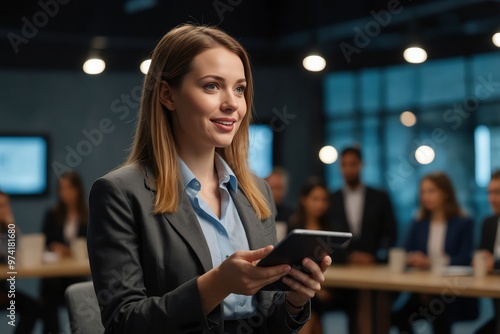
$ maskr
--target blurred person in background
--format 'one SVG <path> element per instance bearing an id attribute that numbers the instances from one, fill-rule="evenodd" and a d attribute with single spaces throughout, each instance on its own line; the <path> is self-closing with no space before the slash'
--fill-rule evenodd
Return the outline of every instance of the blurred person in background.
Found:
<path id="1" fill-rule="evenodd" d="M 288 222 L 289 231 L 296 229 L 323 230 L 331 230 L 331 226 L 329 225 L 327 213 L 329 204 L 328 200 L 329 192 L 324 183 L 318 178 L 311 178 L 301 187 L 299 195 L 299 208 L 290 218 Z M 321 318 L 322 314 L 329 309 L 332 299 L 331 289 L 326 288 L 322 288 L 311 301 L 311 320 L 300 330 L 299 334 L 319 334 L 323 333 Z"/>
<path id="2" fill-rule="evenodd" d="M 289 177 L 288 172 L 284 168 L 279 166 L 275 166 L 269 176 L 265 179 L 269 185 L 276 205 L 277 213 L 275 220 L 276 222 L 280 221 L 287 222 L 293 213 L 293 209 L 287 206 L 284 202 L 288 192 L 289 186 Z"/>
<path id="3" fill-rule="evenodd" d="M 25 334 L 32 333 L 35 324 L 40 315 L 40 309 L 37 302 L 32 298 L 16 289 L 14 298 L 9 298 L 9 292 L 10 288 L 8 283 L 5 279 L 0 286 L 0 308 L 4 310 L 10 306 L 11 300 L 15 300 L 15 306 L 16 314 L 20 314 L 20 319 L 15 322 L 16 324 L 14 332 L 16 334 Z M 8 253 L 8 247 L 7 243 L 9 239 L 9 229 L 15 229 L 15 241 L 18 245 L 20 236 L 19 230 L 15 226 L 15 222 L 10 204 L 9 197 L 7 194 L 0 191 L 0 263 L 7 263 L 9 255 L 13 255 L 14 259 L 17 255 Z M 5 321 L 9 321 L 11 320 L 7 317 Z"/>
<path id="4" fill-rule="evenodd" d="M 478 248 L 486 259 L 488 273 L 491 273 L 495 270 L 500 270 L 500 194 L 500 170 L 496 170 L 492 175 L 488 188 L 488 199 L 493 212 L 493 215 L 483 220 L 480 244 Z M 478 330 L 476 333 L 479 334 L 500 333 L 500 299 L 494 299 L 494 318 Z"/>
<path id="5" fill-rule="evenodd" d="M 434 261 L 439 261 L 440 265 L 449 265 L 462 266 L 470 264 L 473 247 L 473 220 L 465 216 L 457 200 L 452 182 L 447 175 L 441 172 L 433 172 L 423 177 L 420 184 L 420 208 L 417 218 L 410 227 L 406 240 L 405 247 L 408 253 L 407 260 L 409 268 L 430 269 Z M 471 320 L 477 317 L 477 300 L 465 298 L 458 299 L 454 296 L 446 296 L 446 302 L 438 314 L 431 314 L 430 319 L 418 311 L 422 308 L 429 308 L 430 303 L 436 299 L 441 300 L 441 296 L 436 296 L 425 294 L 412 294 L 407 302 L 393 317 L 394 323 L 402 333 L 413 333 L 412 324 L 419 319 L 431 320 L 434 333 L 444 334 L 451 333 L 451 326 L 454 321 L 461 320 Z"/>
<path id="6" fill-rule="evenodd" d="M 343 188 L 330 195 L 329 220 L 334 231 L 349 232 L 353 233 L 353 238 L 346 248 L 336 250 L 332 258 L 334 263 L 340 263 L 364 266 L 387 261 L 387 253 L 389 248 L 394 246 L 397 235 L 397 228 L 391 202 L 386 192 L 369 187 L 362 182 L 361 177 L 363 162 L 361 150 L 355 147 L 348 147 L 342 151 L 340 161 L 341 172 L 344 182 Z M 345 308 L 348 313 L 350 332 L 360 334 L 371 333 L 371 299 L 373 294 L 366 290 L 337 289 L 336 294 L 341 293 L 345 295 Z M 393 294 L 386 292 L 377 292 L 377 333 L 388 333 L 390 328 L 390 311 L 393 299 Z"/>
<path id="7" fill-rule="evenodd" d="M 51 252 L 56 253 L 58 258 L 66 258 L 71 256 L 71 250 L 70 246 L 72 241 L 79 237 L 86 237 L 87 232 L 88 210 L 84 190 L 83 183 L 80 176 L 75 172 L 67 172 L 60 177 L 58 185 L 58 203 L 46 213 L 43 225 L 43 232 L 46 237 L 46 249 Z M 55 278 L 45 278 L 41 280 L 41 304 L 43 308 L 44 318 L 44 333 L 59 333 L 60 331 L 58 312 L 58 307 L 64 305 L 64 292 L 69 285 L 88 279 L 84 277 L 57 277 Z"/>
<path id="8" fill-rule="evenodd" d="M 289 179 L 288 173 L 283 167 L 275 166 L 272 171 L 270 175 L 265 179 L 270 187 L 275 204 L 277 212 L 275 223 L 277 235 L 277 240 L 280 241 L 285 237 L 288 230 L 289 230 L 288 223 L 289 218 L 293 214 L 293 210 L 287 206 L 284 202 L 287 194 L 288 193 Z"/>

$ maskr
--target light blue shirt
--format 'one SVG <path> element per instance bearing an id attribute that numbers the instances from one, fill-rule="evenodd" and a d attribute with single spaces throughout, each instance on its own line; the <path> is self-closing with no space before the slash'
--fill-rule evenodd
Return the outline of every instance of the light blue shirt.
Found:
<path id="1" fill-rule="evenodd" d="M 235 205 L 229 193 L 229 186 L 236 193 L 238 189 L 238 183 L 234 173 L 221 156 L 215 153 L 215 166 L 219 181 L 219 190 L 221 198 L 221 218 L 219 219 L 208 205 L 199 195 L 202 186 L 200 181 L 195 176 L 186 164 L 179 158 L 181 172 L 184 188 L 191 202 L 193 208 L 205 237 L 210 251 L 213 267 L 220 265 L 224 260 L 236 251 L 243 250 L 249 250 L 249 246 L 247 236 Z M 250 317 L 255 311 L 254 297 L 234 294 L 231 294 L 223 300 L 224 310 L 224 318 L 230 320 Z"/>

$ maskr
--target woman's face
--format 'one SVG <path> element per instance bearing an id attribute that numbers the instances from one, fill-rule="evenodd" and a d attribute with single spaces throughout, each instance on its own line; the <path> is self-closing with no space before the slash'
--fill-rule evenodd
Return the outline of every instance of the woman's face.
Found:
<path id="1" fill-rule="evenodd" d="M 420 193 L 420 197 L 422 205 L 426 210 L 433 211 L 442 208 L 444 203 L 444 194 L 432 181 L 425 179 L 421 182 Z"/>
<path id="2" fill-rule="evenodd" d="M 70 206 L 74 206 L 77 202 L 78 198 L 78 192 L 76 188 L 71 183 L 67 178 L 61 178 L 59 182 L 59 197 L 62 202 L 66 205 Z"/>
<path id="3" fill-rule="evenodd" d="M 305 209 L 306 215 L 311 216 L 315 218 L 318 218 L 325 214 L 327 210 L 329 205 L 328 198 L 328 192 L 324 188 L 320 187 L 314 187 L 311 191 L 307 196 L 302 197 L 301 202 Z"/>
<path id="4" fill-rule="evenodd" d="M 172 105 L 169 109 L 173 109 L 174 131 L 181 150 L 187 147 L 191 149 L 200 150 L 217 147 L 226 147 L 230 145 L 247 111 L 244 93 L 246 86 L 245 72 L 241 59 L 235 54 L 223 47 L 216 47 L 204 51 L 196 56 L 191 63 L 191 71 L 185 75 L 179 88 L 171 90 Z"/>

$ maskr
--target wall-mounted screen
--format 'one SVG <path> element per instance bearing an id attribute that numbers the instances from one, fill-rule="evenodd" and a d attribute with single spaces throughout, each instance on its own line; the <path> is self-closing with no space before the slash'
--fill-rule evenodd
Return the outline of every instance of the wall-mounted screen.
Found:
<path id="1" fill-rule="evenodd" d="M 249 139 L 250 143 L 249 148 L 249 161 L 250 167 L 253 173 L 262 178 L 266 177 L 271 173 L 273 166 L 273 131 L 269 125 L 261 124 L 250 125 L 249 132 Z"/>
<path id="2" fill-rule="evenodd" d="M 42 135 L 0 135 L 0 190 L 10 195 L 41 195 L 47 192 L 48 184 L 48 141 L 46 136 Z"/>

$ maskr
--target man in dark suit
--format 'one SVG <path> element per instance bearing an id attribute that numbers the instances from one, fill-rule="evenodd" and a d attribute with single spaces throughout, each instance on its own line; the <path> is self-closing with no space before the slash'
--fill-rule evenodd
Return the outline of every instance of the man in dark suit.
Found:
<path id="1" fill-rule="evenodd" d="M 333 258 L 333 263 L 343 263 L 355 265 L 369 265 L 386 261 L 388 248 L 392 247 L 395 243 L 397 234 L 396 223 L 389 197 L 385 192 L 371 188 L 363 184 L 360 177 L 362 166 L 362 154 L 358 148 L 350 147 L 343 150 L 341 154 L 341 171 L 345 184 L 343 188 L 330 195 L 330 220 L 333 231 L 353 232 L 353 238 L 350 244 L 344 249 L 340 249 L 335 252 Z M 350 320 L 351 333 L 364 333 L 369 332 L 369 328 L 364 327 L 369 325 L 371 321 L 356 321 L 356 314 L 363 314 L 363 320 L 370 314 L 370 293 L 366 291 L 352 291 L 350 300 L 357 301 L 357 305 L 353 304 L 347 307 Z M 388 293 L 379 293 L 377 299 L 379 315 L 378 320 L 378 331 L 388 333 L 390 325 L 390 315 L 391 299 Z"/>
<path id="2" fill-rule="evenodd" d="M 490 183 L 488 187 L 488 199 L 493 211 L 494 215 L 485 219 L 482 226 L 482 230 L 480 242 L 478 249 L 484 251 L 484 256 L 486 257 L 487 267 L 489 272 L 500 269 L 500 231 L 499 227 L 500 221 L 500 170 L 497 170 L 492 174 Z M 498 333 L 500 330 L 500 299 L 494 300 L 495 315 L 493 319 L 480 329 L 476 333 Z"/>

